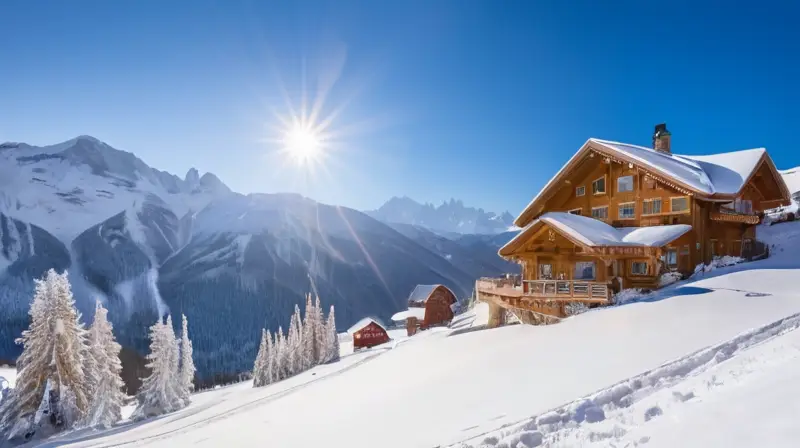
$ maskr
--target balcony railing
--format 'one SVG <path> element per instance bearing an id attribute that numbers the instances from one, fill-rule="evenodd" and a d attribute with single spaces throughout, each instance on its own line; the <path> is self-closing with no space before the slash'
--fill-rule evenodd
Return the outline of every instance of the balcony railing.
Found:
<path id="1" fill-rule="evenodd" d="M 754 213 L 750 213 L 733 209 L 726 207 L 721 207 L 717 210 L 711 212 L 710 218 L 715 221 L 734 222 L 749 224 L 758 224 L 760 221 L 760 216 Z"/>
<path id="2" fill-rule="evenodd" d="M 528 297 L 536 299 L 560 300 L 606 301 L 610 298 L 607 284 L 602 282 L 579 280 L 526 280 L 522 281 L 511 279 L 481 278 L 476 285 L 478 291 L 510 298 Z"/>
<path id="3" fill-rule="evenodd" d="M 607 284 L 593 281 L 575 280 L 525 280 L 523 287 L 523 294 L 529 296 L 551 298 L 597 299 L 608 300 L 608 289 Z"/>

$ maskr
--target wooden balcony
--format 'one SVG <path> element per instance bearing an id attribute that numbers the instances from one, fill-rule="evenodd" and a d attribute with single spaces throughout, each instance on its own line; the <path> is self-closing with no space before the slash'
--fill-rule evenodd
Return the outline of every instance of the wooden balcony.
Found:
<path id="1" fill-rule="evenodd" d="M 591 303 L 608 303 L 609 297 L 609 292 L 607 284 L 603 282 L 576 280 L 525 280 L 520 282 L 506 279 L 481 278 L 476 285 L 477 292 L 513 299 L 542 299 L 550 301 L 582 302 Z"/>
<path id="2" fill-rule="evenodd" d="M 755 225 L 760 223 L 760 216 L 754 213 L 747 213 L 724 207 L 720 207 L 719 209 L 711 212 L 710 217 L 711 221 L 731 222 Z"/>

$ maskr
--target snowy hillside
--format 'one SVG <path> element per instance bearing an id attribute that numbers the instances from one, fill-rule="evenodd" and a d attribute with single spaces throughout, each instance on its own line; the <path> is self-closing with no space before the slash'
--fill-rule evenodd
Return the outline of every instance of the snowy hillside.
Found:
<path id="1" fill-rule="evenodd" d="M 448 237 L 464 234 L 494 234 L 508 231 L 513 225 L 513 216 L 507 211 L 499 215 L 492 212 L 487 212 L 482 209 L 464 206 L 463 202 L 452 199 L 437 206 L 430 204 L 421 204 L 407 197 L 400 198 L 393 197 L 378 209 L 367 213 L 375 218 L 387 223 L 409 224 L 423 227 Z"/>
<path id="2" fill-rule="evenodd" d="M 0 144 L 0 305 L 5 311 L 0 317 L 0 359 L 14 359 L 20 351 L 13 341 L 26 326 L 33 280 L 50 268 L 68 269 L 79 308 L 88 316 L 96 298 L 106 301 L 122 345 L 142 353 L 146 347 L 145 330 L 161 312 L 185 313 L 203 331 L 195 338 L 195 353 L 201 377 L 232 375 L 250 368 L 261 327 L 276 328 L 308 291 L 317 290 L 326 306 L 335 305 L 340 326 L 347 326 L 367 314 L 387 319 L 404 306 L 407 295 L 417 283 L 444 283 L 462 297 L 470 293 L 474 278 L 453 263 L 363 213 L 345 208 L 322 205 L 297 195 L 237 194 L 212 174 L 201 175 L 193 168 L 182 178 L 152 168 L 130 153 L 118 150 L 94 138 L 82 136 L 57 145 L 36 147 L 21 143 Z"/>
<path id="3" fill-rule="evenodd" d="M 196 395 L 190 408 L 165 418 L 90 435 L 76 434 L 53 440 L 51 446 L 112 446 L 131 444 L 154 446 L 217 445 L 247 446 L 260 443 L 266 436 L 274 446 L 427 447 L 639 446 L 794 446 L 796 435 L 791 397 L 797 391 L 795 377 L 800 370 L 799 344 L 800 294 L 795 287 L 800 265 L 793 252 L 800 244 L 800 223 L 787 223 L 759 229 L 759 237 L 774 246 L 771 259 L 711 271 L 703 278 L 682 282 L 635 303 L 587 312 L 551 326 L 513 326 L 450 336 L 450 329 L 435 329 L 364 351 L 264 388 L 254 389 L 247 383 Z"/>

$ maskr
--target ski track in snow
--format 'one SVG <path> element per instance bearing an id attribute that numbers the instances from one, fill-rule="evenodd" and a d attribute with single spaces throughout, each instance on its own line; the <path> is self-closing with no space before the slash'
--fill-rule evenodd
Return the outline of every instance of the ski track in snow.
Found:
<path id="1" fill-rule="evenodd" d="M 496 431 L 492 431 L 451 446 L 461 448 L 530 448 L 536 446 L 583 446 L 598 442 L 603 446 L 618 446 L 613 442 L 626 442 L 619 446 L 635 446 L 648 443 L 651 438 L 644 434 L 636 440 L 624 440 L 630 431 L 641 430 L 641 425 L 664 414 L 666 405 L 637 406 L 656 394 L 665 390 L 671 393 L 673 403 L 683 403 L 696 398 L 695 391 L 680 392 L 681 385 L 691 376 L 696 376 L 708 371 L 755 346 L 792 331 L 800 327 L 800 312 L 743 334 L 731 340 L 697 351 L 639 375 L 622 381 L 588 396 L 582 397 L 550 411 Z M 709 390 L 722 385 L 713 375 L 707 385 Z M 637 419 L 629 409 L 636 411 L 645 408 Z M 745 358 L 742 364 L 752 364 L 757 361 Z M 800 357 L 800 350 L 794 349 L 794 357 Z M 741 374 L 743 370 L 736 370 L 735 374 Z M 770 360 L 760 360 L 762 365 Z"/>

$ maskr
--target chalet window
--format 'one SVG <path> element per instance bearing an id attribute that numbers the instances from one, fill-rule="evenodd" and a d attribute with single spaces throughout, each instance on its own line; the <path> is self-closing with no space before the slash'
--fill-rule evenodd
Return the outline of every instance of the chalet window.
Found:
<path id="1" fill-rule="evenodd" d="M 690 250 L 689 249 L 689 245 L 685 245 L 681 247 L 680 254 L 683 255 L 689 255 Z"/>
<path id="2" fill-rule="evenodd" d="M 647 275 L 648 267 L 646 262 L 634 261 L 631 265 L 631 273 L 635 275 Z"/>
<path id="3" fill-rule="evenodd" d="M 550 280 L 552 279 L 552 264 L 540 264 L 539 267 L 539 279 Z"/>
<path id="4" fill-rule="evenodd" d="M 619 205 L 618 215 L 619 219 L 635 219 L 635 203 L 624 203 Z"/>
<path id="5" fill-rule="evenodd" d="M 576 187 L 576 197 L 580 197 L 585 195 L 585 186 L 578 186 L 580 187 Z"/>
<path id="6" fill-rule="evenodd" d="M 671 212 L 681 212 L 689 210 L 689 201 L 688 197 L 676 197 L 671 199 Z"/>
<path id="7" fill-rule="evenodd" d="M 617 181 L 618 192 L 628 192 L 634 190 L 634 186 L 633 175 L 619 177 Z"/>
<path id="8" fill-rule="evenodd" d="M 575 267 L 575 280 L 595 280 L 596 266 L 595 262 L 576 262 Z"/>
<path id="9" fill-rule="evenodd" d="M 734 201 L 732 209 L 739 213 L 743 213 L 752 214 L 752 200 L 745 200 L 738 198 Z"/>
<path id="10" fill-rule="evenodd" d="M 581 208 L 578 208 L 570 210 L 569 209 L 568 213 L 571 214 L 580 216 L 582 214 L 582 210 Z"/>
<path id="11" fill-rule="evenodd" d="M 592 208 L 592 218 L 593 218 L 600 220 L 607 220 L 608 218 L 608 207 L 606 206 L 602 206 L 604 207 L 600 207 Z"/>
<path id="12" fill-rule="evenodd" d="M 606 177 L 602 177 L 592 182 L 592 192 L 594 195 L 606 193 L 605 178 Z"/>
<path id="13" fill-rule="evenodd" d="M 673 267 L 677 266 L 677 250 L 675 249 L 668 249 L 662 258 L 665 264 L 669 267 Z"/>
<path id="14" fill-rule="evenodd" d="M 661 199 L 659 198 L 657 199 L 644 199 L 643 204 L 642 214 L 645 215 L 661 214 Z"/>

